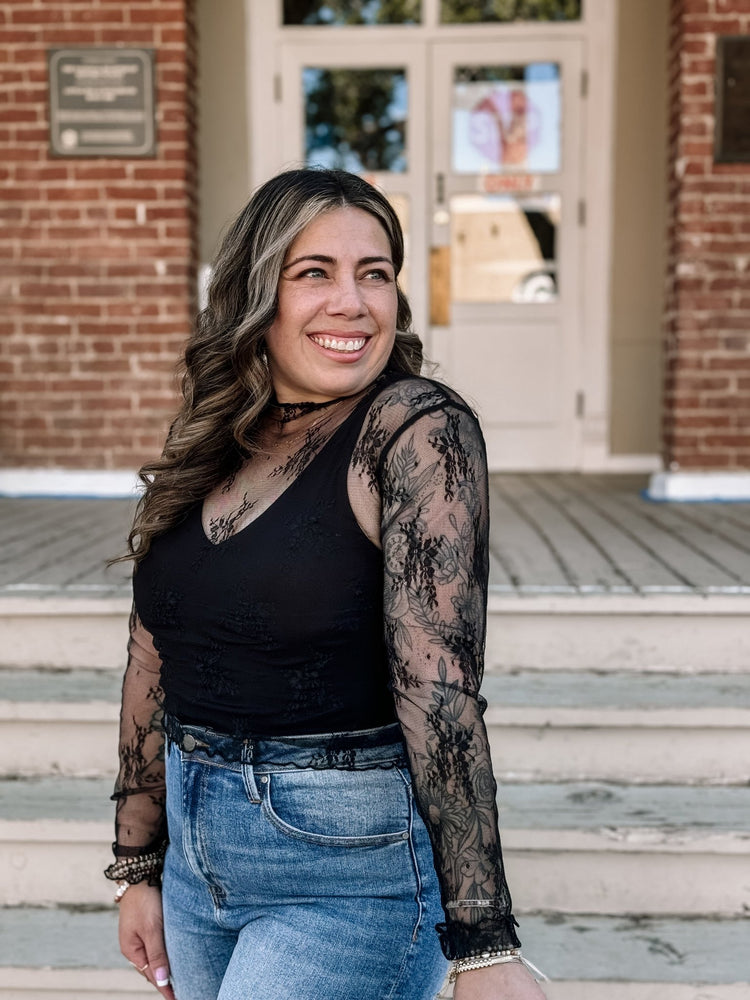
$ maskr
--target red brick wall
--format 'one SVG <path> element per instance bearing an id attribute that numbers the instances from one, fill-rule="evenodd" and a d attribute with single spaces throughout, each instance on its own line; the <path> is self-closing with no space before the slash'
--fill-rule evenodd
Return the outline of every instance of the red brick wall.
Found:
<path id="1" fill-rule="evenodd" d="M 750 467 L 750 164 L 717 164 L 713 163 L 715 51 L 718 35 L 750 34 L 750 0 L 672 0 L 670 51 L 670 207 L 666 325 L 666 363 L 664 437 L 666 466 L 673 469 L 734 469 Z"/>
<path id="2" fill-rule="evenodd" d="M 48 466 L 101 469 L 134 468 L 159 451 L 175 404 L 173 367 L 194 313 L 196 250 L 195 34 L 191 0 L 4 0 L 0 4 L 0 37 L 5 60 L 0 69 L 0 170 L 3 192 L 0 220 L 0 277 L 4 302 L 0 322 L 0 466 Z M 47 55 L 48 48 L 85 45 L 150 47 L 156 49 L 157 157 L 149 159 L 56 159 L 49 155 Z"/>

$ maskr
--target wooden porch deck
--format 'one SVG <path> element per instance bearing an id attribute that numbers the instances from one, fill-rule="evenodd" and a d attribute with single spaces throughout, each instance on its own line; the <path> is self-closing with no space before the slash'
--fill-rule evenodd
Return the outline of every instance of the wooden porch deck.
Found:
<path id="1" fill-rule="evenodd" d="M 640 476 L 560 474 L 497 474 L 491 480 L 491 586 L 494 593 L 509 595 L 600 595 L 699 594 L 750 595 L 750 503 L 667 504 L 649 502 L 641 494 L 647 480 Z M 116 597 L 128 594 L 129 566 L 105 567 L 105 560 L 122 548 L 133 506 L 129 500 L 23 498 L 0 498 L 0 596 Z"/>

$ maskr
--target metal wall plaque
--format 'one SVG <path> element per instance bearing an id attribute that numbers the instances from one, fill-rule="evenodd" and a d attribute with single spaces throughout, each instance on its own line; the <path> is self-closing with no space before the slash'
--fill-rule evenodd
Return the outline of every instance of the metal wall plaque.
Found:
<path id="1" fill-rule="evenodd" d="M 149 49 L 107 48 L 90 47 L 49 50 L 50 122 L 50 142 L 52 155 L 62 157 L 108 156 L 113 157 L 151 157 L 156 155 L 156 144 L 154 84 L 154 51 Z"/>
<path id="2" fill-rule="evenodd" d="M 724 36 L 717 39 L 716 78 L 716 116 L 714 154 L 715 162 L 727 163 L 734 162 L 750 162 L 750 35 L 744 36 Z"/>

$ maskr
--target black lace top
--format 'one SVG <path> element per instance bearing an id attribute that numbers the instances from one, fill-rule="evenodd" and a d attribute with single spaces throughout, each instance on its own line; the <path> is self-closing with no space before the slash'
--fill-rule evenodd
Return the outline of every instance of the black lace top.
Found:
<path id="1" fill-rule="evenodd" d="M 135 575 L 129 658 L 123 690 L 115 854 L 128 858 L 156 850 L 165 841 L 162 708 L 180 719 L 232 733 L 273 736 L 370 728 L 398 719 L 406 744 L 418 806 L 431 836 L 447 919 L 438 929 L 446 956 L 452 958 L 518 944 L 502 862 L 491 761 L 479 688 L 483 668 L 488 566 L 487 472 L 483 441 L 475 417 L 456 393 L 430 380 L 385 374 L 366 392 L 319 407 L 270 406 L 263 423 L 260 450 L 177 526 L 157 539 Z"/>

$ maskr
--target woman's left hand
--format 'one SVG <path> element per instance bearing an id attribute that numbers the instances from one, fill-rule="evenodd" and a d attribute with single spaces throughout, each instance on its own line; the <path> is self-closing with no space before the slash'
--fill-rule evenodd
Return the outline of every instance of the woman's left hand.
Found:
<path id="1" fill-rule="evenodd" d="M 545 995 L 528 970 L 519 962 L 509 962 L 484 968 L 466 971 L 459 974 L 455 984 L 453 996 L 454 1000 L 545 1000 Z"/>

